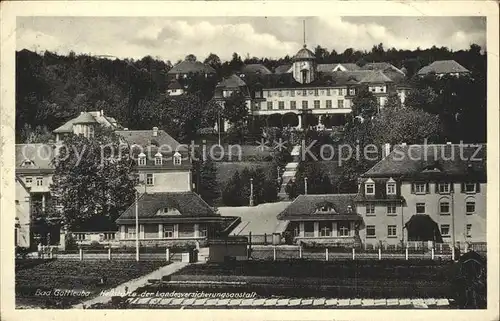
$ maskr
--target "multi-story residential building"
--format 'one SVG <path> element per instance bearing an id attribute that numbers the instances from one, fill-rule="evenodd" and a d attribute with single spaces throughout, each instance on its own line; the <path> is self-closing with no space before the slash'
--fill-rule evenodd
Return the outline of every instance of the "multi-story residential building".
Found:
<path id="1" fill-rule="evenodd" d="M 199 61 L 188 59 L 184 59 L 186 60 L 180 62 L 171 68 L 167 73 L 167 77 L 169 80 L 176 79 L 181 80 L 179 79 L 184 79 L 189 78 L 195 76 L 202 76 L 207 79 L 212 78 L 216 76 L 216 72 L 214 68 L 207 64 L 205 64 Z"/>
<path id="2" fill-rule="evenodd" d="M 464 67 L 454 60 L 438 60 L 440 61 L 435 61 L 429 65 L 422 68 L 418 71 L 417 75 L 423 77 L 427 75 L 435 75 L 439 77 L 442 77 L 446 75 L 451 76 L 456 76 L 456 77 L 470 74 L 470 71 Z"/>
<path id="3" fill-rule="evenodd" d="M 331 194 L 327 195 L 300 195 L 282 212 L 277 215 L 279 222 L 275 233 L 286 235 L 291 235 L 291 241 L 294 243 L 312 243 L 333 246 L 356 246 L 360 244 L 358 232 L 363 220 L 361 216 L 355 212 L 355 198 L 356 194 Z"/>
<path id="4" fill-rule="evenodd" d="M 82 135 L 88 138 L 93 137 L 97 126 L 104 126 L 113 129 L 122 139 L 122 143 L 129 145 L 132 151 L 131 155 L 137 162 L 137 169 L 139 176 L 139 184 L 137 188 L 140 193 L 179 192 L 188 192 L 192 190 L 192 166 L 187 146 L 182 145 L 164 131 L 155 127 L 151 130 L 129 130 L 120 126 L 114 118 L 107 116 L 101 111 L 83 112 L 55 130 L 57 143 L 47 144 L 16 144 L 16 192 L 19 196 L 18 216 L 19 226 L 18 244 L 24 246 L 33 246 L 33 236 L 45 238 L 47 232 L 38 231 L 33 219 L 47 216 L 48 211 L 60 210 L 56 203 L 56 198 L 51 193 L 50 187 L 54 170 L 54 160 L 59 146 L 63 141 L 65 135 L 73 134 Z M 59 241 L 59 228 L 57 224 L 52 224 L 49 243 L 56 245 Z M 23 191 L 27 192 L 29 197 L 28 206 L 21 206 L 24 202 L 21 198 Z M 31 228 L 25 228 L 23 224 L 28 224 Z M 28 211 L 29 215 L 24 212 Z M 45 243 L 45 239 L 41 241 Z"/>
<path id="5" fill-rule="evenodd" d="M 447 243 L 486 242 L 486 145 L 471 146 L 452 144 L 443 145 L 397 145 L 388 155 L 360 177 L 359 184 L 359 192 L 356 198 L 358 212 L 364 217 L 365 229 L 359 231 L 362 243 L 382 243 L 393 244 L 410 241 L 442 241 Z M 412 222 L 421 221 L 421 217 L 432 224 L 424 228 L 411 228 Z M 433 226 L 437 227 L 437 231 L 433 231 Z"/>
<path id="6" fill-rule="evenodd" d="M 409 87 L 406 83 L 404 72 L 388 63 L 373 63 L 360 67 L 354 64 L 336 64 L 318 65 L 314 54 L 305 46 L 294 56 L 292 64 L 278 67 L 274 73 L 266 72 L 267 67 L 258 68 L 254 65 L 250 68 L 244 67 L 238 75 L 240 86 L 248 89 L 248 97 L 251 102 L 251 113 L 254 118 L 268 122 L 272 115 L 277 115 L 280 123 L 273 126 L 287 126 L 301 128 L 320 124 L 328 128 L 344 124 L 346 115 L 352 112 L 352 100 L 358 91 L 364 87 L 376 96 L 382 109 L 390 93 L 398 93 L 403 103 Z M 217 87 L 214 98 L 224 100 L 224 92 L 230 91 L 226 86 L 226 81 L 222 81 Z"/>

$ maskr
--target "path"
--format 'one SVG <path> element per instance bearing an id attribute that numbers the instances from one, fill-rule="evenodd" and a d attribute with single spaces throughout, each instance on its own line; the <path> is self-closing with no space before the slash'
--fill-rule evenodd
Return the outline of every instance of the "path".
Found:
<path id="1" fill-rule="evenodd" d="M 141 277 L 133 279 L 121 284 L 116 287 L 111 289 L 105 290 L 106 292 L 125 293 L 125 287 L 128 291 L 130 293 L 143 286 L 147 285 L 149 279 L 160 279 L 164 276 L 170 275 L 178 271 L 188 265 L 190 263 L 180 262 L 175 262 L 170 264 Z M 73 308 L 78 308 L 89 307 L 92 305 L 99 303 L 106 303 L 111 300 L 111 296 L 102 296 L 100 295 L 94 298 L 80 303 L 73 306 Z"/>

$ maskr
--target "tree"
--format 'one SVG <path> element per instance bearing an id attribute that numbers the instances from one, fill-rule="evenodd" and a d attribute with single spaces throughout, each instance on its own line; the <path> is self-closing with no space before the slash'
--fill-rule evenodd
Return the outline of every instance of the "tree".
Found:
<path id="1" fill-rule="evenodd" d="M 197 60 L 197 58 L 194 54 L 190 54 L 185 57 L 185 61 L 196 62 Z"/>
<path id="2" fill-rule="evenodd" d="M 90 139 L 78 135 L 72 135 L 65 139 L 64 144 L 55 160 L 55 170 L 51 187 L 51 192 L 57 199 L 63 209 L 61 218 L 63 225 L 74 231 L 81 230 L 112 228 L 117 217 L 129 206 L 133 203 L 137 178 L 135 171 L 135 162 L 128 157 L 128 147 L 120 144 L 120 138 L 110 130 L 98 128 L 95 132 L 95 137 Z"/>
<path id="3" fill-rule="evenodd" d="M 199 170 L 198 174 L 200 179 L 194 178 L 197 183 L 197 192 L 200 196 L 206 202 L 211 206 L 213 206 L 220 195 L 219 187 L 217 179 L 217 168 L 215 163 L 209 158 L 199 164 Z"/>
<path id="4" fill-rule="evenodd" d="M 437 95 L 435 91 L 430 86 L 425 88 L 411 90 L 405 100 L 405 106 L 416 109 L 420 109 L 429 112 L 436 113 L 438 108 L 437 109 L 436 103 Z"/>
<path id="5" fill-rule="evenodd" d="M 278 198 L 278 188 L 276 180 L 269 176 L 269 172 L 267 175 L 263 168 L 259 167 L 252 169 L 245 167 L 240 174 L 237 170 L 226 184 L 222 196 L 224 204 L 230 206 L 248 206 L 250 202 L 250 179 L 252 179 L 253 187 L 253 197 L 254 205 L 269 202 L 275 202 Z"/>
<path id="6" fill-rule="evenodd" d="M 287 185 L 285 189 L 290 199 L 294 199 L 298 195 L 305 193 L 305 179 L 307 176 L 307 194 L 328 194 L 333 192 L 333 187 L 327 174 L 323 170 L 320 163 L 312 161 L 302 161 L 297 168 L 295 179 L 290 181 Z"/>
<path id="7" fill-rule="evenodd" d="M 404 109 L 384 109 L 381 113 L 380 117 L 374 118 L 373 131 L 374 142 L 376 146 L 382 146 L 385 142 L 392 145 L 404 143 L 411 144 L 423 144 L 426 140 L 428 144 L 438 142 L 440 131 L 440 121 L 438 115 L 433 115 L 421 110 L 408 108 Z"/>
<path id="8" fill-rule="evenodd" d="M 246 99 L 243 94 L 237 93 L 232 95 L 225 100 L 223 113 L 223 117 L 228 120 L 231 124 L 235 124 L 239 122 L 241 123 L 246 122 L 248 117 L 249 113 L 246 103 Z"/>
<path id="9" fill-rule="evenodd" d="M 236 171 L 231 178 L 226 184 L 223 190 L 222 195 L 222 200 L 225 206 L 241 206 L 248 203 L 248 199 L 245 200 L 242 193 L 243 184 L 238 171 Z"/>
<path id="10" fill-rule="evenodd" d="M 385 104 L 383 108 L 383 110 L 397 110 L 401 109 L 402 105 L 401 100 L 398 94 L 394 92 L 394 93 L 389 94 L 389 95 Z"/>
<path id="11" fill-rule="evenodd" d="M 209 65 L 215 69 L 216 70 L 220 69 L 222 64 L 221 60 L 220 60 L 219 56 L 213 53 L 210 53 L 206 59 L 205 58 L 204 63 Z"/>
<path id="12" fill-rule="evenodd" d="M 352 101 L 352 111 L 353 115 L 362 117 L 365 119 L 370 118 L 376 114 L 379 108 L 379 104 L 375 96 L 365 87 L 358 91 Z"/>

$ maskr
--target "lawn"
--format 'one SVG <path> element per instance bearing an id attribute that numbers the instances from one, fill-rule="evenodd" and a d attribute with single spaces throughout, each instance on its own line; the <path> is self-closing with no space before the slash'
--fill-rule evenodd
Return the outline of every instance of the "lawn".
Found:
<path id="1" fill-rule="evenodd" d="M 176 283 L 160 282 L 147 286 L 139 291 L 158 292 L 185 292 L 202 291 L 206 293 L 213 292 L 255 292 L 259 298 L 277 298 L 284 297 L 309 298 L 454 298 L 454 292 L 453 277 L 455 268 L 453 263 L 441 263 L 423 260 L 415 261 L 387 260 L 382 261 L 364 260 L 337 262 L 327 262 L 294 260 L 281 262 L 237 262 L 218 264 L 191 265 L 170 276 L 170 280 Z"/>
<path id="2" fill-rule="evenodd" d="M 134 279 L 149 273 L 167 264 L 165 261 L 143 261 L 139 262 L 120 260 L 105 261 L 101 260 L 87 260 L 83 261 L 71 260 L 54 260 L 42 262 L 38 260 L 16 261 L 16 307 L 66 308 L 96 296 L 102 291 L 112 288 L 129 280 Z"/>

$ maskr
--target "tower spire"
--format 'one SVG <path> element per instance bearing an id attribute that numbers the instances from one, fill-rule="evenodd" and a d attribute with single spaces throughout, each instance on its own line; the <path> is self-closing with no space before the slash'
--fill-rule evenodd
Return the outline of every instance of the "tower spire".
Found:
<path id="1" fill-rule="evenodd" d="M 305 49 L 306 46 L 306 29 L 305 18 L 303 21 L 303 45 Z"/>

